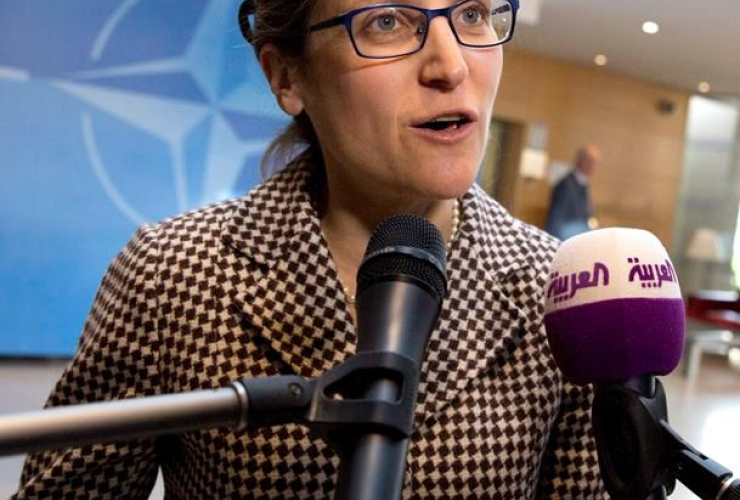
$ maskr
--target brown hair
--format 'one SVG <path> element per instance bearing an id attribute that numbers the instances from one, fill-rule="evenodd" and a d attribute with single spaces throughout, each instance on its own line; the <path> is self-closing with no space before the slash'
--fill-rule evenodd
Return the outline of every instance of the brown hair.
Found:
<path id="1" fill-rule="evenodd" d="M 252 46 L 258 59 L 261 49 L 268 43 L 274 44 L 284 56 L 299 62 L 303 59 L 312 11 L 315 7 L 315 0 L 245 0 L 239 8 L 239 24 L 243 35 Z M 261 161 L 261 171 L 264 178 L 277 171 L 298 154 L 304 151 L 320 159 L 320 149 L 314 129 L 308 116 L 304 111 L 294 119 L 269 145 Z"/>

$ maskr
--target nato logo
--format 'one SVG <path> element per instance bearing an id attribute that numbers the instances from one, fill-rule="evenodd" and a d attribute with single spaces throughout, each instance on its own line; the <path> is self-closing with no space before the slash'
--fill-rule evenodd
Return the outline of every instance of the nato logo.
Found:
<path id="1" fill-rule="evenodd" d="M 104 269 L 137 227 L 222 199 L 242 195 L 259 181 L 259 158 L 270 141 L 287 122 L 268 89 L 252 51 L 241 36 L 236 19 L 238 0 L 99 0 L 5 0 L 0 8 L 0 229 L 0 355 L 67 355 L 72 351 Z"/>

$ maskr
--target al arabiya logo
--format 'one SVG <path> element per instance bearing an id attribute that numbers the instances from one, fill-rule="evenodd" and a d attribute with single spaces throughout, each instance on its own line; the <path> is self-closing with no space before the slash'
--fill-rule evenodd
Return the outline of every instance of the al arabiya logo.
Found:
<path id="1" fill-rule="evenodd" d="M 268 90 L 250 47 L 246 46 L 236 24 L 237 0 L 208 1 L 198 5 L 188 32 L 175 35 L 163 34 L 163 39 L 177 47 L 167 47 L 170 54 L 153 44 L 150 51 L 137 32 L 136 22 L 164 22 L 182 13 L 171 10 L 180 3 L 136 0 L 123 0 L 104 20 L 80 64 L 85 70 L 48 79 L 46 83 L 86 103 L 79 111 L 79 128 L 86 155 L 102 190 L 122 214 L 137 225 L 152 220 L 152 215 L 137 206 L 135 189 L 116 182 L 110 165 L 104 159 L 113 157 L 122 147 L 137 148 L 137 143 L 123 145 L 118 141 L 105 140 L 112 134 L 100 134 L 99 117 L 105 115 L 107 123 L 118 123 L 122 134 L 130 129 L 163 147 L 169 165 L 170 185 L 161 187 L 174 192 L 175 207 L 166 207 L 165 212 L 174 213 L 243 193 L 258 177 L 257 161 L 276 131 L 287 122 Z M 127 44 L 136 42 L 138 49 L 134 53 L 135 61 L 119 55 L 127 53 Z M 0 77 L 22 77 L 22 72 L 0 67 Z M 151 162 L 161 162 L 161 158 L 150 158 Z"/>

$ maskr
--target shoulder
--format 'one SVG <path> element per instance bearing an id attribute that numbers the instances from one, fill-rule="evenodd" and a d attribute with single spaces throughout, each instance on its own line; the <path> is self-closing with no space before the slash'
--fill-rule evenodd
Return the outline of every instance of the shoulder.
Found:
<path id="1" fill-rule="evenodd" d="M 309 167 L 303 162 L 294 162 L 281 171 L 259 184 L 243 196 L 219 202 L 174 216 L 150 226 L 150 230 L 155 232 L 160 240 L 174 246 L 220 239 L 231 240 L 231 233 L 239 233 L 250 230 L 266 229 L 265 226 L 286 216 L 297 203 L 296 198 L 306 197 Z"/>
<path id="2" fill-rule="evenodd" d="M 578 184 L 575 174 L 572 170 L 566 174 L 555 183 L 554 190 L 561 190 L 570 188 L 570 187 Z"/>
<path id="3" fill-rule="evenodd" d="M 157 255 L 161 264 L 168 265 L 187 259 L 193 260 L 197 258 L 201 258 L 213 248 L 217 247 L 222 231 L 223 223 L 238 206 L 243 203 L 243 197 L 216 203 L 176 215 L 155 223 L 142 225 L 136 232 L 128 247 L 134 245 L 147 249 L 148 253 Z"/>
<path id="4" fill-rule="evenodd" d="M 143 259 L 165 276 L 190 268 L 196 271 L 211 266 L 232 266 L 240 256 L 246 256 L 258 263 L 262 263 L 274 255 L 279 248 L 288 247 L 294 240 L 296 231 L 304 227 L 309 227 L 313 215 L 310 190 L 310 165 L 297 161 L 263 182 L 243 196 L 219 202 L 140 227 L 124 251 L 139 265 Z"/>
<path id="5" fill-rule="evenodd" d="M 532 225 L 524 222 L 510 214 L 507 209 L 487 194 L 479 186 L 474 186 L 470 191 L 480 207 L 480 228 L 477 236 L 485 246 L 499 266 L 515 268 L 527 267 L 536 270 L 538 274 L 547 274 L 554 254 L 561 242 L 543 230 Z"/>

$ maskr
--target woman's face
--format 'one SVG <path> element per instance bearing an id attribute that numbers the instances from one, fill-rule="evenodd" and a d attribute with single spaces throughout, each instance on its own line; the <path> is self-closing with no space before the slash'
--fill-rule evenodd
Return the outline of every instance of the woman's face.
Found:
<path id="1" fill-rule="evenodd" d="M 458 197 L 473 183 L 486 146 L 489 123 L 502 69 L 502 51 L 500 46 L 481 49 L 467 48 L 458 44 L 446 18 L 438 17 L 431 22 L 425 46 L 417 53 L 392 59 L 376 60 L 363 58 L 357 55 L 344 27 L 334 27 L 309 34 L 305 65 L 298 78 L 302 103 L 316 130 L 324 155 L 330 187 L 371 199 L 383 192 L 405 199 L 436 200 Z M 312 24 L 353 9 L 377 3 L 370 0 L 321 0 L 314 14 Z M 451 6 L 454 0 L 412 0 L 418 7 L 437 8 Z M 428 123 L 440 119 L 463 119 L 463 124 L 437 130 Z"/>

